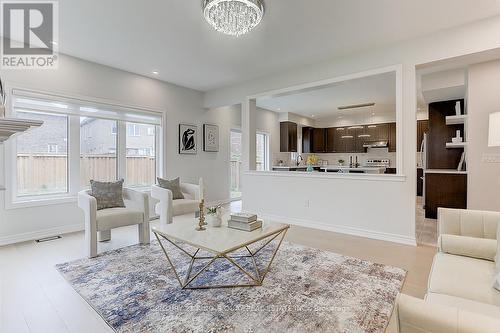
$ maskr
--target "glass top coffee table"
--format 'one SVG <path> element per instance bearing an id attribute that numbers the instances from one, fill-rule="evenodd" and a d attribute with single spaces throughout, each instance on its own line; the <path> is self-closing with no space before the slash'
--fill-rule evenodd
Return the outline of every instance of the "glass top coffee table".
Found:
<path id="1" fill-rule="evenodd" d="M 197 289 L 243 287 L 261 286 L 267 274 L 279 248 L 290 225 L 272 222 L 263 222 L 262 228 L 249 232 L 228 228 L 226 222 L 220 227 L 207 226 L 205 231 L 194 230 L 199 221 L 191 216 L 180 216 L 171 224 L 154 227 L 152 229 L 182 289 Z M 226 260 L 249 278 L 250 284 L 198 285 L 193 284 L 199 276 L 216 262 L 216 260 Z M 181 276 L 173 263 L 168 251 L 163 242 L 167 242 L 190 258 L 189 267 L 185 276 Z M 259 270 L 256 260 L 256 255 L 276 239 L 277 244 L 270 259 L 263 271 Z M 243 258 L 250 258 L 254 268 L 252 272 L 240 265 L 237 261 Z M 192 272 L 195 261 L 203 260 L 207 262 L 203 267 L 196 272 Z M 193 247 L 192 253 L 181 245 L 182 243 Z M 256 249 L 251 250 L 250 246 L 262 241 Z M 202 250 L 210 254 L 204 256 L 198 255 Z M 241 253 L 243 249 L 244 254 L 230 254 L 236 252 Z"/>

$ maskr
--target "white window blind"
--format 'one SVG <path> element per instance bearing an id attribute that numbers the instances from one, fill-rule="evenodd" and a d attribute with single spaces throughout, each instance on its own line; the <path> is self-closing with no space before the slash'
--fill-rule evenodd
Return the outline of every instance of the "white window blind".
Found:
<path id="1" fill-rule="evenodd" d="M 140 123 L 161 126 L 161 113 L 131 107 L 127 107 L 110 104 L 100 103 L 50 94 L 44 94 L 27 90 L 12 89 L 12 106 L 16 112 L 29 111 L 42 111 L 60 113 L 68 115 L 74 115 L 82 117 L 87 117 Z"/>

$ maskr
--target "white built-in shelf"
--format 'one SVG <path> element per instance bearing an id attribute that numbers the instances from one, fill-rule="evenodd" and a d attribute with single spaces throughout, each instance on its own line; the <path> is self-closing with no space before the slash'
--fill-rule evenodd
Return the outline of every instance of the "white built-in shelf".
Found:
<path id="1" fill-rule="evenodd" d="M 467 120 L 467 115 L 457 115 L 453 116 L 446 116 L 446 125 L 454 125 L 465 124 L 466 118 Z"/>
<path id="2" fill-rule="evenodd" d="M 459 149 L 460 148 L 465 148 L 467 146 L 467 142 L 463 142 L 457 143 L 447 142 L 446 144 L 446 148 L 451 149 L 455 148 Z"/>
<path id="3" fill-rule="evenodd" d="M 15 118 L 0 118 L 0 143 L 2 143 L 8 139 L 13 135 L 17 133 L 24 132 L 28 130 L 33 127 L 38 127 L 42 125 L 44 121 L 32 120 L 21 119 Z"/>

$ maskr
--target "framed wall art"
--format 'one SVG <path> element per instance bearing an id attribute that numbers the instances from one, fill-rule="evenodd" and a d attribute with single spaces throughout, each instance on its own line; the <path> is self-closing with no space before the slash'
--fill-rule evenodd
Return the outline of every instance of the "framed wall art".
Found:
<path id="1" fill-rule="evenodd" d="M 203 150 L 207 152 L 218 152 L 219 150 L 219 129 L 217 125 L 205 124 L 203 126 Z"/>
<path id="2" fill-rule="evenodd" d="M 197 130 L 197 126 L 188 124 L 179 124 L 179 154 L 197 154 L 197 139 L 198 135 Z"/>

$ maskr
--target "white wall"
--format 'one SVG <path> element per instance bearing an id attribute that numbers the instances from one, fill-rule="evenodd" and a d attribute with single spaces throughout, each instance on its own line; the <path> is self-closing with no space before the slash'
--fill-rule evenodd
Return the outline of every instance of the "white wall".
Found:
<path id="1" fill-rule="evenodd" d="M 93 99 L 104 99 L 120 104 L 163 110 L 166 115 L 166 177 L 180 176 L 183 181 L 196 182 L 201 175 L 206 183 L 208 201 L 225 201 L 229 199 L 229 141 L 227 133 L 230 127 L 241 123 L 240 111 L 229 108 L 218 110 L 205 110 L 202 105 L 204 95 L 200 92 L 137 75 L 67 56 L 60 55 L 59 70 L 18 70 L 2 71 L 1 76 L 7 85 L 33 89 L 73 96 L 87 97 Z M 21 240 L 64 232 L 83 229 L 83 217 L 75 202 L 47 206 L 7 210 L 4 208 L 5 192 L 0 192 L 0 244 L 17 240 Z M 178 155 L 178 126 L 180 122 L 196 124 L 199 130 L 198 145 L 198 155 Z M 219 153 L 202 152 L 202 123 L 211 123 L 219 125 L 221 130 Z M 3 148 L 0 148 L 0 184 L 6 184 L 4 172 L 5 160 L 12 158 L 3 154 Z"/>
<path id="2" fill-rule="evenodd" d="M 500 147 L 488 147 L 488 136 L 489 114 L 500 111 L 500 96 L 497 89 L 500 85 L 500 61 L 495 61 L 474 65 L 469 68 L 468 95 L 468 131 L 467 136 L 468 146 L 467 150 L 468 187 L 468 208 L 475 209 L 500 211 L 500 163 L 487 163 L 482 159 L 491 155 L 500 157 Z"/>

